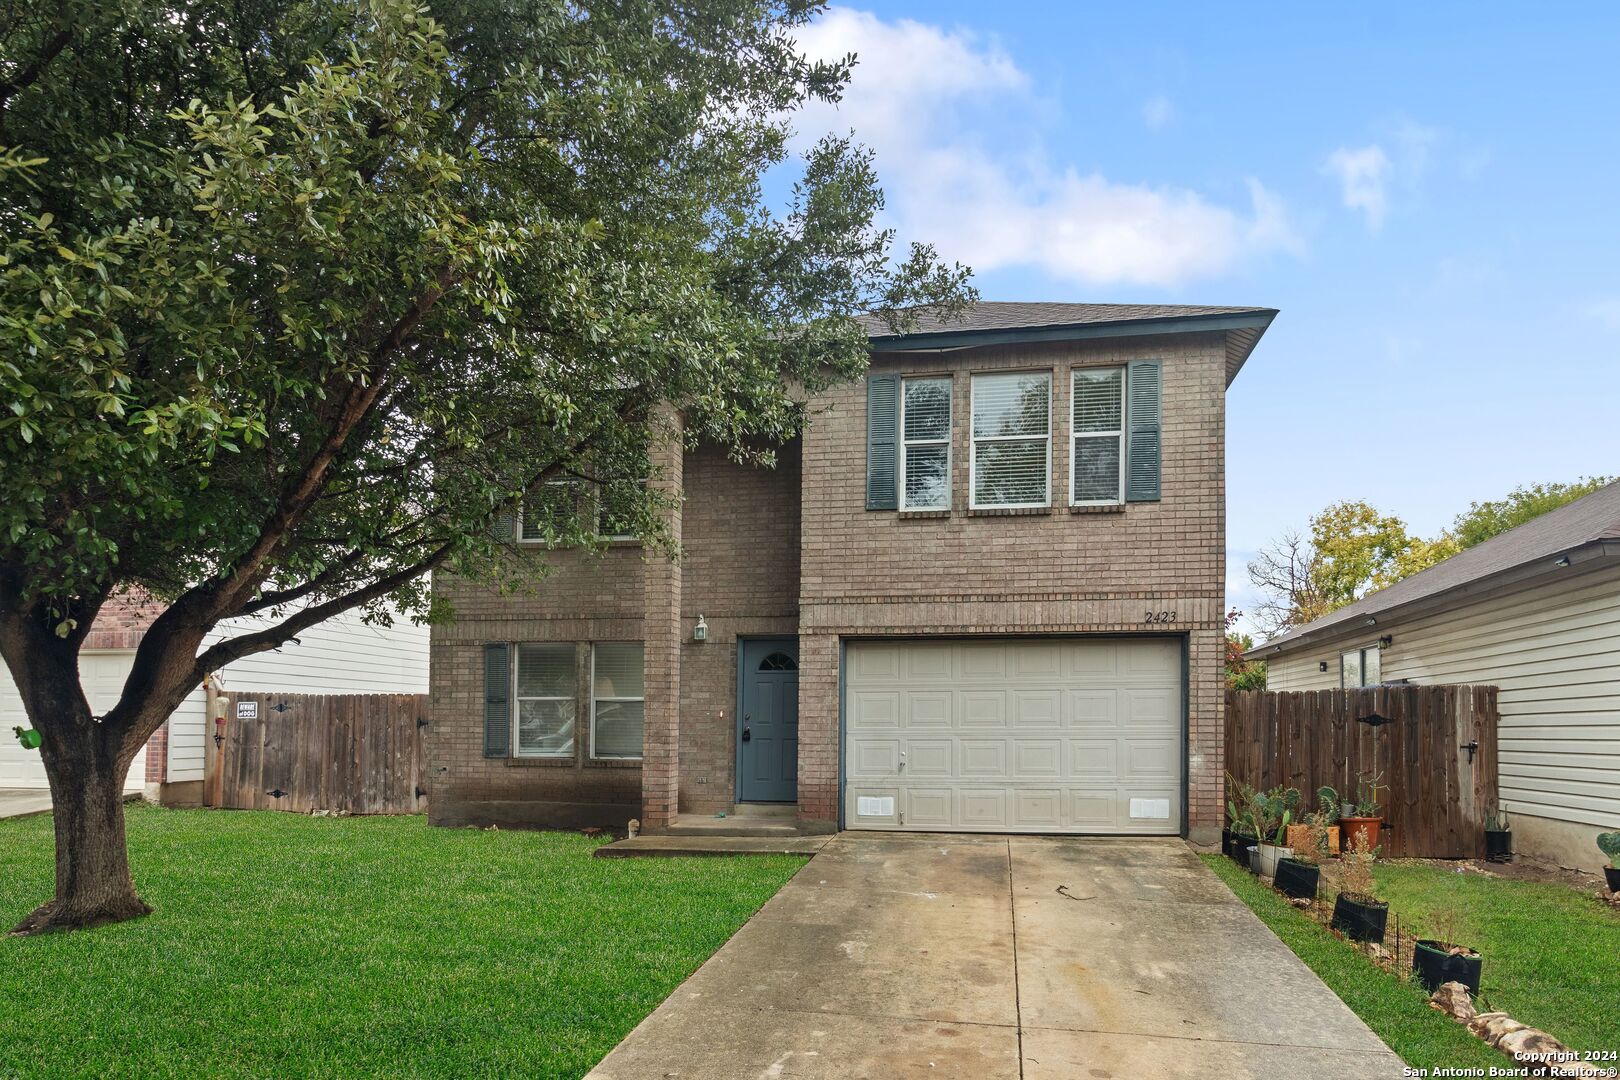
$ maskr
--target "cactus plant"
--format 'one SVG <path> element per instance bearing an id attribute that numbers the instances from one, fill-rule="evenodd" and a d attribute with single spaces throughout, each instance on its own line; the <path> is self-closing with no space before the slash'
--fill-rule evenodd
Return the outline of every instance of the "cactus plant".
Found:
<path id="1" fill-rule="evenodd" d="M 1620 832 L 1600 833 L 1596 839 L 1597 846 L 1609 859 L 1611 868 L 1620 870 Z"/>

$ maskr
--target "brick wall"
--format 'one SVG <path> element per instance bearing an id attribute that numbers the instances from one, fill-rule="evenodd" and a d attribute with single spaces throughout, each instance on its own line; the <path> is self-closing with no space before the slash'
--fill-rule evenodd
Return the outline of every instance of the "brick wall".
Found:
<path id="1" fill-rule="evenodd" d="M 1143 632 L 1145 611 L 1175 611 L 1175 623 L 1150 629 L 1183 633 L 1189 640 L 1190 729 L 1188 806 L 1191 826 L 1203 836 L 1219 828 L 1223 746 L 1220 653 L 1224 596 L 1224 335 L 1214 334 L 1009 347 L 874 358 L 873 371 L 953 377 L 952 510 L 947 517 L 864 510 L 865 382 L 837 389 L 816 400 L 804 439 L 801 579 L 800 814 L 823 821 L 837 814 L 837 662 L 840 637 L 925 634 Z M 1069 368 L 1154 358 L 1164 360 L 1162 500 L 1115 509 L 1072 512 L 1068 506 Z M 968 501 L 971 372 L 1044 369 L 1053 373 L 1052 509 L 1013 516 L 974 514 Z"/>

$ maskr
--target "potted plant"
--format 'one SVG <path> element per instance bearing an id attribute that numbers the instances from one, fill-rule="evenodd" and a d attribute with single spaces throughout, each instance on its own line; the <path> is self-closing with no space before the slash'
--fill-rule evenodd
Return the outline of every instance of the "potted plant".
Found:
<path id="1" fill-rule="evenodd" d="M 1607 886 L 1611 893 L 1620 893 L 1620 832 L 1607 832 L 1599 835 L 1596 840 L 1599 849 L 1608 857 L 1610 865 L 1604 868 Z"/>
<path id="2" fill-rule="evenodd" d="M 1436 915 L 1436 937 L 1420 938 L 1415 942 L 1412 961 L 1413 970 L 1426 990 L 1431 993 L 1445 982 L 1458 982 L 1466 986 L 1472 995 L 1479 994 L 1482 959 L 1479 953 L 1471 948 L 1453 943 L 1452 939 L 1458 936 L 1455 927 L 1455 915 L 1448 911 L 1442 911 Z"/>
<path id="3" fill-rule="evenodd" d="M 1305 825 L 1290 826 L 1288 831 L 1294 855 L 1278 859 L 1274 881 L 1275 887 L 1286 895 L 1295 898 L 1314 900 L 1317 895 L 1320 877 L 1319 861 L 1328 854 L 1328 833 L 1327 814 L 1320 810 L 1306 815 Z M 1337 806 L 1332 806 L 1333 814 L 1337 815 Z M 1299 841 L 1293 838 L 1303 836 Z"/>
<path id="4" fill-rule="evenodd" d="M 1344 833 L 1344 845 L 1347 849 L 1359 845 L 1375 853 L 1379 846 L 1383 819 L 1380 812 L 1379 795 L 1382 774 L 1362 773 L 1359 779 L 1357 800 L 1354 806 L 1354 814 L 1342 817 L 1340 822 Z"/>
<path id="5" fill-rule="evenodd" d="M 1484 825 L 1486 857 L 1487 861 L 1502 863 L 1512 862 L 1512 834 L 1507 816 L 1498 812 L 1497 807 L 1487 806 Z"/>
<path id="6" fill-rule="evenodd" d="M 1258 841 L 1248 809 L 1255 793 L 1252 787 L 1238 780 L 1228 771 L 1227 784 L 1229 796 L 1227 803 L 1228 827 L 1223 832 L 1223 853 L 1246 868 L 1249 864 L 1248 850 Z"/>
<path id="7" fill-rule="evenodd" d="M 1320 859 L 1337 855 L 1340 849 L 1340 797 L 1333 787 L 1323 786 L 1317 793 L 1318 802 L 1316 812 L 1307 815 L 1302 823 L 1289 826 L 1285 843 L 1297 852 L 1308 846 Z M 1319 836 L 1312 822 L 1312 818 L 1319 818 L 1324 831 Z"/>
<path id="8" fill-rule="evenodd" d="M 1251 855 L 1251 869 L 1260 876 L 1275 878 L 1278 859 L 1294 854 L 1285 844 L 1286 831 L 1300 797 L 1297 789 L 1276 787 L 1265 793 L 1256 793 L 1250 803 L 1250 814 L 1258 839 Z M 1258 856 L 1257 866 L 1252 860 Z"/>
<path id="9" fill-rule="evenodd" d="M 1369 941 L 1383 943 L 1389 906 L 1375 897 L 1371 868 L 1375 855 L 1374 849 L 1353 840 L 1344 848 L 1340 862 L 1340 891 L 1337 896 L 1332 917 L 1332 927 L 1354 941 Z"/>

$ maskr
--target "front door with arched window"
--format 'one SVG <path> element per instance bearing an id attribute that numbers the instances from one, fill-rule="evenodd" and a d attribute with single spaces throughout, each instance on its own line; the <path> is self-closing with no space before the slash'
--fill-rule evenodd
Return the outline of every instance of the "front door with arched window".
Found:
<path id="1" fill-rule="evenodd" d="M 791 638 L 765 639 L 743 639 L 739 644 L 739 690 L 737 744 L 738 802 L 797 802 L 798 700 L 798 640 Z"/>

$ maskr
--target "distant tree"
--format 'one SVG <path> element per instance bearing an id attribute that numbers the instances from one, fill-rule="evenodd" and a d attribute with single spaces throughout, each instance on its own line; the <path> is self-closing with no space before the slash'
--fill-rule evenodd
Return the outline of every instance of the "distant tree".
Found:
<path id="1" fill-rule="evenodd" d="M 1471 503 L 1470 509 L 1456 518 L 1450 534 L 1459 550 L 1469 548 L 1580 498 L 1615 481 L 1617 477 L 1595 476 L 1568 483 L 1553 482 L 1519 486 L 1501 500 Z"/>
<path id="2" fill-rule="evenodd" d="M 1266 663 L 1262 660 L 1250 661 L 1243 659 L 1243 654 L 1255 646 L 1251 636 L 1235 629 L 1235 623 L 1243 613 L 1234 607 L 1227 613 L 1225 627 L 1225 684 L 1228 689 L 1241 690 L 1265 689 L 1266 683 Z"/>
<path id="3" fill-rule="evenodd" d="M 1248 567 L 1249 579 L 1263 597 L 1253 613 L 1257 624 L 1268 637 L 1312 621 L 1411 574 L 1433 565 L 1458 550 L 1448 536 L 1432 541 L 1413 536 L 1399 517 L 1383 514 L 1365 502 L 1347 501 L 1331 505 L 1310 519 L 1308 538 L 1292 531 L 1261 550 Z"/>

